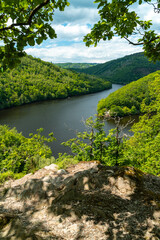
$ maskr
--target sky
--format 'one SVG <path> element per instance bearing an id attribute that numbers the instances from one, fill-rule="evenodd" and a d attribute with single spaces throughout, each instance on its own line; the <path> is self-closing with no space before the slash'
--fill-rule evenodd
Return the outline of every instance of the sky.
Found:
<path id="1" fill-rule="evenodd" d="M 32 56 L 40 58 L 45 61 L 56 63 L 63 63 L 67 62 L 80 63 L 84 62 L 89 63 L 102 63 L 125 56 L 131 54 L 142 51 L 142 46 L 135 46 L 131 45 L 125 40 L 115 36 L 112 40 L 108 41 L 100 41 L 97 47 L 92 46 L 90 47 L 86 47 L 83 41 L 83 37 L 88 33 L 89 33 L 94 24 L 99 20 L 99 17 L 97 8 L 97 4 L 94 3 L 94 0 L 69 0 L 70 6 L 65 8 L 63 12 L 56 10 L 54 16 L 54 20 L 52 23 L 53 28 L 56 30 L 57 35 L 57 39 L 48 39 L 40 45 L 36 45 L 33 47 L 28 47 L 24 50 Z M 160 15 L 154 13 L 152 6 L 151 6 L 146 3 L 136 7 L 136 11 L 143 19 L 148 20 L 153 19 L 154 27 L 158 28 L 160 23 Z"/>

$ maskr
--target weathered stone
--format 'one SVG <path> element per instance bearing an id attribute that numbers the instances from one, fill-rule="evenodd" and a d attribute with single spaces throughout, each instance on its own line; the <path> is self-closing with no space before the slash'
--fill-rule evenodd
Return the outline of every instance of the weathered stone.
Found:
<path id="1" fill-rule="evenodd" d="M 61 169 L 57 171 L 57 174 L 67 174 L 67 172 L 63 169 Z"/>
<path id="2" fill-rule="evenodd" d="M 48 166 L 43 167 L 45 168 L 44 169 L 48 170 L 57 171 L 58 170 L 58 166 L 56 164 L 52 164 Z"/>
<path id="3" fill-rule="evenodd" d="M 117 240 L 124 239 L 152 239 L 159 240 L 160 202 L 160 178 L 149 175 L 145 175 L 141 172 L 130 167 L 125 167 L 121 168 L 115 167 L 105 167 L 96 162 L 83 162 L 64 170 L 52 170 L 55 168 L 44 168 L 21 179 L 17 180 L 11 182 L 7 192 L 0 200 L 0 239 L 18 239 L 22 240 L 27 239 L 41 239 L 45 240 L 54 239 L 58 239 L 73 240 L 77 239 L 98 240 L 108 240 L 113 239 Z M 6 189 L 1 189 L 2 193 Z"/>

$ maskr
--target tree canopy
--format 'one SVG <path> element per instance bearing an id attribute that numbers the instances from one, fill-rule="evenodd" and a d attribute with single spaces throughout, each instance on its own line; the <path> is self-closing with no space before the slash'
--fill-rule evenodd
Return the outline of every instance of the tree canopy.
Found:
<path id="1" fill-rule="evenodd" d="M 94 44 L 96 46 L 101 39 L 106 40 L 111 40 L 115 36 L 119 36 L 126 39 L 130 44 L 137 45 L 142 45 L 146 55 L 148 57 L 153 61 L 160 60 L 160 36 L 152 27 L 152 20 L 146 21 L 142 20 L 138 15 L 133 9 L 133 4 L 137 4 L 141 5 L 142 3 L 146 3 L 150 4 L 156 14 L 160 12 L 160 2 L 159 0 L 155 3 L 152 2 L 152 0 L 115 0 L 109 1 L 105 0 L 96 0 L 95 3 L 99 3 L 98 8 L 99 10 L 100 20 L 95 24 L 90 33 L 85 36 L 84 40 L 87 46 Z M 136 43 L 130 37 L 134 35 L 139 37 Z"/>
<path id="2" fill-rule="evenodd" d="M 77 73 L 66 69 L 63 69 L 51 63 L 43 61 L 34 57 L 25 55 L 27 56 L 21 58 L 21 62 L 18 66 L 13 69 L 7 69 L 1 74 L 0 81 L 0 109 L 11 107 L 33 102 L 47 100 L 65 98 L 73 96 L 96 92 L 111 88 L 111 83 L 98 77 L 85 74 L 81 73 Z"/>
<path id="3" fill-rule="evenodd" d="M 107 112 L 113 117 L 117 116 L 121 117 L 129 115 L 142 114 L 144 114 L 145 110 L 144 109 L 144 101 L 146 105 L 151 103 L 154 99 L 154 97 L 149 93 L 150 89 L 150 84 L 155 82 L 158 79 L 160 79 L 160 71 L 156 71 L 156 72 L 150 74 L 138 80 L 128 84 L 123 87 L 112 93 L 107 97 L 99 101 L 97 108 L 99 116 L 105 116 Z M 157 84 L 157 88 L 159 88 L 158 82 Z"/>
<path id="4" fill-rule="evenodd" d="M 49 37 L 52 39 L 57 37 L 54 29 L 53 29 L 51 25 L 51 21 L 53 21 L 54 9 L 58 9 L 63 12 L 63 9 L 70 4 L 65 0 L 7 0 L 0 0 L 0 41 L 4 42 L 4 47 L 0 49 L 1 66 L 2 70 L 7 67 L 13 68 L 15 64 L 19 62 L 19 58 L 24 54 L 24 47 L 28 45 L 33 46 L 36 44 L 34 43 L 40 44 Z"/>

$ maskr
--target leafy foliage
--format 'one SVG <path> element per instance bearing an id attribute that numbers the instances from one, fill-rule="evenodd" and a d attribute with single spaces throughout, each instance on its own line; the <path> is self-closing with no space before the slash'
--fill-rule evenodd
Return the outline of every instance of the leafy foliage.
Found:
<path id="1" fill-rule="evenodd" d="M 97 0 L 94 2 L 100 4 L 98 5 L 100 20 L 95 24 L 90 33 L 85 36 L 84 40 L 87 46 L 94 44 L 96 46 L 100 40 L 111 40 L 115 36 L 119 36 L 126 39 L 130 44 L 137 45 L 142 45 L 145 52 L 145 55 L 154 61 L 160 60 L 160 54 L 159 56 L 160 48 L 160 37 L 158 33 L 154 30 L 152 30 L 152 24 L 151 20 L 147 21 L 141 20 L 136 11 L 133 11 L 133 4 L 135 8 L 137 5 L 141 5 L 143 1 L 141 0 L 127 0 L 123 1 L 115 0 L 109 1 L 105 0 Z M 144 3 L 149 3 L 157 15 L 160 10 L 160 5 L 159 1 L 155 2 L 150 0 L 144 0 Z M 137 42 L 134 42 L 128 38 L 134 34 L 139 34 L 139 38 Z"/>
<path id="2" fill-rule="evenodd" d="M 69 155 L 65 153 L 64 154 L 60 153 L 59 152 L 59 157 L 57 158 L 55 163 L 57 164 L 60 169 L 65 169 L 73 165 L 78 163 L 79 162 L 78 159 L 73 158 L 73 156 L 71 155 Z"/>
<path id="3" fill-rule="evenodd" d="M 148 113 L 143 115 L 138 123 L 133 125 L 132 131 L 134 132 L 134 136 L 132 137 L 125 143 L 126 145 L 124 153 L 124 158 L 128 160 L 129 164 L 137 167 L 144 171 L 160 176 L 160 78 L 158 74 L 157 74 L 154 81 L 149 83 L 149 95 L 152 100 L 149 104 L 143 101 L 143 111 Z"/>
<path id="4" fill-rule="evenodd" d="M 102 154 L 105 150 L 105 146 L 104 144 L 106 136 L 106 134 L 104 130 L 102 128 L 103 124 L 98 121 L 98 119 L 94 122 L 92 117 L 91 117 L 85 121 L 87 128 L 88 126 L 88 131 L 81 133 L 80 131 L 77 135 L 77 138 L 72 139 L 62 144 L 71 148 L 72 152 L 76 155 L 76 159 L 78 159 L 78 161 L 88 161 L 96 159 L 97 160 L 101 160 L 102 162 Z"/>
<path id="5" fill-rule="evenodd" d="M 136 82 L 138 82 L 143 83 L 140 88 L 136 88 L 136 83 L 131 83 L 127 86 L 123 87 L 125 88 L 129 86 L 135 87 L 135 91 L 134 93 L 139 95 L 143 90 L 142 86 L 147 86 L 147 97 L 141 98 L 141 113 L 145 115 L 140 117 L 140 121 L 134 124 L 131 130 L 134 134 L 131 136 L 125 136 L 122 131 L 125 128 L 118 122 L 116 122 L 116 128 L 111 130 L 107 136 L 104 130 L 104 124 L 97 119 L 96 118 L 95 123 L 92 118 L 88 119 L 86 123 L 89 128 L 89 131 L 77 134 L 77 138 L 72 139 L 65 143 L 66 146 L 70 146 L 72 151 L 74 155 L 74 159 L 76 159 L 79 161 L 98 160 L 102 163 L 106 165 L 124 165 L 133 166 L 145 172 L 160 176 L 160 71 L 149 75 L 147 81 L 147 77 Z M 117 94 L 120 99 L 124 97 L 122 91 Z M 131 97 L 135 97 L 133 93 L 134 88 L 130 89 L 130 87 L 129 88 L 133 95 Z M 117 99 L 117 104 L 121 100 Z M 139 92 L 136 91 L 139 89 Z M 127 93 L 129 94 L 129 90 Z"/>
<path id="6" fill-rule="evenodd" d="M 44 100 L 50 99 L 54 99 L 65 98 L 71 96 L 79 95 L 96 92 L 106 89 L 111 88 L 111 83 L 96 77 L 84 74 L 78 74 L 68 70 L 63 69 L 51 63 L 45 62 L 39 59 L 34 58 L 30 56 L 25 56 L 22 60 L 21 64 L 16 68 L 12 70 L 7 70 L 1 75 L 0 82 L 0 109 L 20 105 L 27 103 Z"/>
<path id="7" fill-rule="evenodd" d="M 8 172 L 4 172 L 0 174 L 0 184 L 11 179 L 17 179 L 21 178 L 26 174 L 24 173 L 14 173 L 11 171 L 6 171 Z M 7 189 L 6 190 L 7 192 Z"/>
<path id="8" fill-rule="evenodd" d="M 122 153 L 123 145 L 122 138 L 123 140 L 123 135 L 119 127 L 119 125 L 117 125 L 116 129 L 112 129 L 108 135 L 106 135 L 106 133 L 104 129 L 105 124 L 98 119 L 93 120 L 93 118 L 91 117 L 87 119 L 85 123 L 88 130 L 82 133 L 81 132 L 77 133 L 77 137 L 73 139 L 71 139 L 66 142 L 62 143 L 64 145 L 70 147 L 73 154 L 73 156 L 74 160 L 83 161 L 89 161 L 96 160 L 106 165 L 110 165 L 111 166 L 121 164 L 117 161 Z M 67 158 L 65 154 L 64 159 Z M 61 156 L 61 159 L 63 159 L 63 156 Z"/>
<path id="9" fill-rule="evenodd" d="M 15 173 L 27 173 L 32 171 L 40 167 L 42 167 L 43 164 L 48 162 L 48 158 L 51 161 L 52 152 L 50 148 L 46 145 L 45 146 L 45 142 L 50 142 L 54 140 L 53 133 L 49 134 L 49 137 L 47 138 L 41 135 L 42 130 L 44 129 L 38 129 L 36 134 L 30 134 L 30 138 L 25 138 L 22 134 L 17 132 L 16 128 L 10 129 L 8 126 L 4 125 L 5 126 L 0 125 L 0 172 L 2 173 L 9 172 L 13 172 L 9 175 L 11 175 Z"/>
<path id="10" fill-rule="evenodd" d="M 38 46 L 40 44 L 49 37 L 50 39 L 56 38 L 56 34 L 54 29 L 52 28 L 51 23 L 53 20 L 54 9 L 58 9 L 63 12 L 63 9 L 70 4 L 65 0 L 13 0 L 15 1 L 9 0 L 0 0 L 0 41 L 1 39 L 6 47 L 0 48 L 1 65 L 0 66 L 2 71 L 7 67 L 13 68 L 18 62 L 20 64 L 19 57 L 23 56 L 23 50 L 26 45 L 34 46 L 37 42 Z M 11 24 L 8 23 L 11 22 Z"/>
<path id="11" fill-rule="evenodd" d="M 92 118 L 88 119 L 86 123 L 89 127 L 89 131 L 81 133 L 78 133 L 77 138 L 72 139 L 65 143 L 66 146 L 70 146 L 72 151 L 74 155 L 74 159 L 76 159 L 80 161 L 97 160 L 106 165 L 124 165 L 133 166 L 145 172 L 160 176 L 160 72 L 157 72 L 148 76 L 149 81 L 145 82 L 142 81 L 143 85 L 147 85 L 147 99 L 145 98 L 141 99 L 141 104 L 140 104 L 142 116 L 140 117 L 140 121 L 134 124 L 131 130 L 133 134 L 132 136 L 125 136 L 121 131 L 124 127 L 116 123 L 116 128 L 111 130 L 107 136 L 104 130 L 104 125 L 97 118 L 94 123 Z M 123 99 L 123 93 L 121 97 L 122 91 L 117 94 Z M 134 86 L 135 82 L 128 85 Z M 147 79 L 145 76 L 145 80 Z"/>
<path id="12" fill-rule="evenodd" d="M 149 92 L 149 88 L 150 84 L 155 82 L 157 78 L 160 78 L 160 71 L 157 71 L 157 72 L 149 74 L 149 75 L 143 78 L 131 83 L 112 93 L 106 98 L 99 101 L 97 108 L 98 112 L 100 116 L 104 116 L 108 111 L 111 116 L 122 116 L 138 114 L 142 113 L 145 111 L 144 104 L 149 105 L 152 101 L 153 103 L 153 95 L 151 96 Z"/>
<path id="13" fill-rule="evenodd" d="M 155 63 L 150 62 L 144 55 L 143 53 L 135 53 L 118 59 L 106 62 L 107 63 L 98 64 L 95 66 L 83 69 L 74 69 L 75 71 L 93 75 L 100 77 L 113 83 L 122 84 L 127 84 L 131 82 L 139 79 L 149 74 L 158 70 L 160 70 L 160 62 L 158 61 Z"/>

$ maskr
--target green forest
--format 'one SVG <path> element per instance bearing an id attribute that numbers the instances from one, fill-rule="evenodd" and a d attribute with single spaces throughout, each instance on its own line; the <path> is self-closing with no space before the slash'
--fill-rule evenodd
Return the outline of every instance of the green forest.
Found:
<path id="1" fill-rule="evenodd" d="M 42 135 L 43 129 L 38 129 L 36 134 L 30 134 L 30 138 L 26 138 L 14 128 L 12 129 L 6 126 L 0 126 L 0 170 L 1 174 L 0 181 L 2 182 L 10 178 L 18 178 L 30 172 L 34 172 L 38 169 L 43 167 L 48 164 L 55 163 L 61 168 L 65 168 L 70 165 L 82 161 L 89 161 L 96 160 L 105 165 L 114 166 L 114 165 L 123 166 L 133 166 L 145 172 L 160 176 L 160 71 L 157 71 L 135 82 L 129 84 L 125 86 L 113 93 L 108 98 L 110 103 L 114 104 L 115 108 L 124 98 L 126 104 L 128 100 L 128 105 L 123 105 L 125 109 L 133 109 L 133 105 L 141 114 L 138 123 L 134 123 L 131 129 L 132 133 L 131 136 L 122 133 L 125 127 L 121 122 L 121 119 L 118 114 L 115 118 L 116 129 L 110 130 L 109 134 L 106 134 L 105 129 L 105 122 L 98 118 L 94 119 L 90 118 L 86 120 L 87 131 L 83 132 L 79 132 L 75 138 L 61 144 L 70 147 L 71 151 L 71 154 L 63 154 L 59 153 L 59 157 L 55 159 L 51 150 L 46 143 L 56 140 L 51 132 L 47 138 Z M 105 101 L 103 100 L 98 104 L 98 108 Z M 139 108 L 132 104 L 138 103 Z M 118 102 L 114 102 L 116 98 Z"/>
<path id="2" fill-rule="evenodd" d="M 2 109 L 25 104 L 38 101 L 56 99 L 64 98 L 74 96 L 96 92 L 111 88 L 111 83 L 107 81 L 97 77 L 84 74 L 76 73 L 59 67 L 51 63 L 42 61 L 42 60 L 34 58 L 31 56 L 26 56 L 21 59 L 21 63 L 15 68 L 11 70 L 9 69 L 4 72 L 0 74 L 0 109 Z"/>
<path id="3" fill-rule="evenodd" d="M 51 132 L 48 137 L 42 136 L 43 129 L 38 129 L 36 134 L 32 134 L 27 138 L 17 131 L 15 128 L 11 129 L 7 126 L 0 126 L 0 183 L 10 178 L 18 178 L 28 173 L 33 172 L 51 163 L 55 163 L 61 168 L 65 168 L 70 165 L 82 161 L 89 161 L 96 160 L 105 165 L 114 166 L 114 165 L 125 166 L 123 165 L 133 166 L 145 172 L 151 173 L 160 176 L 160 94 L 160 70 L 146 76 L 125 86 L 111 94 L 105 99 L 100 100 L 97 107 L 98 111 L 98 117 L 94 120 L 90 118 L 86 120 L 87 131 L 83 132 L 79 132 L 75 138 L 61 144 L 71 148 L 71 155 L 59 153 L 59 157 L 55 159 L 51 150 L 46 143 L 56 140 Z M 83 74 L 78 74 L 61 68 L 50 63 L 47 63 L 29 56 L 22 58 L 22 63 L 15 69 L 5 71 L 1 76 L 1 108 L 9 107 L 40 100 L 60 98 L 97 91 L 111 87 L 110 83 L 94 77 Z M 134 124 L 131 129 L 133 136 L 123 135 L 124 126 L 121 122 L 121 117 L 135 114 L 141 115 L 139 122 Z M 103 118 L 108 110 L 111 117 L 114 117 L 116 128 L 111 130 L 107 135 Z"/>
<path id="4" fill-rule="evenodd" d="M 77 133 L 77 137 L 66 142 L 62 143 L 62 144 L 71 148 L 71 152 L 70 156 L 66 153 L 62 155 L 60 152 L 58 159 L 54 158 L 50 149 L 46 143 L 55 140 L 53 133 L 49 134 L 48 138 L 43 136 L 42 133 L 43 129 L 37 130 L 37 134 L 31 134 L 29 138 L 25 138 L 21 133 L 18 133 L 16 129 L 10 129 L 6 126 L 0 126 L 0 170 L 1 174 L 0 181 L 4 181 L 9 178 L 17 178 L 22 176 L 27 173 L 32 172 L 48 164 L 55 163 L 61 168 L 65 168 L 70 165 L 82 161 L 89 161 L 96 160 L 105 165 L 114 166 L 114 165 L 123 166 L 133 166 L 145 172 L 160 176 L 160 79 L 159 72 L 157 72 L 148 76 L 149 80 L 152 75 L 152 81 L 148 81 L 147 93 L 149 101 L 144 98 L 141 104 L 141 113 L 143 114 L 140 118 L 139 122 L 134 124 L 131 129 L 133 134 L 130 136 L 123 133 L 124 127 L 121 123 L 121 119 L 117 117 L 115 120 L 116 128 L 111 130 L 108 135 L 106 134 L 103 121 L 98 118 L 94 120 L 90 118 L 86 120 L 87 131 Z M 144 85 L 147 77 L 145 77 Z M 132 83 L 127 86 L 134 85 Z"/>
<path id="5" fill-rule="evenodd" d="M 127 84 L 131 82 L 139 79 L 149 74 L 158 70 L 160 70 L 160 62 L 156 61 L 155 63 L 150 61 L 145 57 L 143 53 L 135 53 L 115 60 L 109 61 L 108 62 L 87 68 L 83 69 L 74 69 L 75 71 L 80 72 L 85 72 L 83 73 L 94 75 L 110 81 L 113 83 L 120 84 Z"/>
<path id="6" fill-rule="evenodd" d="M 95 66 L 96 65 L 98 64 L 96 63 L 72 63 L 68 62 L 70 63 L 55 63 L 55 65 L 56 65 L 63 68 L 68 69 L 74 69 L 72 70 L 77 69 L 84 69 Z"/>
<path id="7" fill-rule="evenodd" d="M 126 124 L 123 124 L 123 119 L 118 116 L 114 118 L 116 127 L 110 131 L 108 135 L 106 134 L 105 129 L 105 121 L 102 121 L 98 118 L 94 120 L 90 118 L 86 120 L 86 124 L 88 128 L 88 130 L 82 133 L 78 133 L 76 138 L 72 139 L 62 144 L 70 147 L 72 151 L 73 156 L 61 155 L 57 161 L 67 162 L 67 158 L 70 162 L 71 157 L 76 161 L 86 161 L 97 160 L 101 162 L 102 164 L 112 166 L 118 165 L 119 166 L 132 166 L 141 170 L 145 172 L 160 176 L 160 73 L 159 71 L 155 73 L 148 76 L 148 82 L 146 90 L 142 88 L 144 96 L 146 91 L 147 98 L 143 98 L 141 101 L 141 115 L 138 123 L 134 123 L 131 129 L 132 135 L 124 134 Z M 143 85 L 146 85 L 147 81 L 146 82 L 147 76 L 139 82 L 143 81 Z M 121 89 L 117 91 L 117 95 L 121 97 Z M 133 94 L 141 92 L 140 88 L 137 88 L 138 91 Z M 132 83 L 127 86 L 133 86 Z M 130 122 L 126 123 L 129 124 Z"/>
<path id="8" fill-rule="evenodd" d="M 149 88 L 150 84 L 155 82 L 157 78 L 160 78 L 160 71 L 156 71 L 156 72 L 149 74 L 149 75 L 138 80 L 128 84 L 127 85 L 112 93 L 106 98 L 100 100 L 97 107 L 98 114 L 103 117 L 107 112 L 112 117 L 117 116 L 121 117 L 129 115 L 142 114 L 144 111 L 144 104 L 148 105 L 154 100 L 153 96 L 149 93 Z M 160 88 L 160 84 L 159 86 L 157 82 L 157 88 Z"/>
<path id="9" fill-rule="evenodd" d="M 43 129 L 38 129 L 36 134 L 30 134 L 30 138 L 25 138 L 22 134 L 17 132 L 16 128 L 11 129 L 5 125 L 0 125 L 0 171 L 1 173 L 0 178 L 0 182 L 4 181 L 7 178 L 18 178 L 35 169 L 41 168 L 50 163 L 52 159 L 52 152 L 50 148 L 44 143 L 49 142 L 55 140 L 52 133 L 49 134 L 48 138 L 41 135 Z"/>

